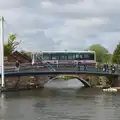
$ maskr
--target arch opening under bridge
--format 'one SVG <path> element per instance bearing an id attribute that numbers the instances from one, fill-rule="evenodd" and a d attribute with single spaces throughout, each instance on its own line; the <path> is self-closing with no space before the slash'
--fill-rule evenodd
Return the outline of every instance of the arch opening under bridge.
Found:
<path id="1" fill-rule="evenodd" d="M 91 87 L 90 83 L 84 79 L 80 77 L 75 76 L 71 76 L 71 79 L 76 79 L 82 83 L 84 83 L 82 84 L 86 87 Z M 57 75 L 56 77 L 51 78 L 45 83 L 48 83 L 52 81 L 53 80 L 57 79 Z"/>

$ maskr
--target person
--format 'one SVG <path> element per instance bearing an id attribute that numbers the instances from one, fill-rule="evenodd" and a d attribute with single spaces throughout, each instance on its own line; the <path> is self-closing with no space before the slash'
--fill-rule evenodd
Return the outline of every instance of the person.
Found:
<path id="1" fill-rule="evenodd" d="M 87 71 L 87 66 L 88 65 L 84 64 L 84 71 Z"/>
<path id="2" fill-rule="evenodd" d="M 104 64 L 103 67 L 103 72 L 106 72 L 106 64 Z"/>
<path id="3" fill-rule="evenodd" d="M 109 66 L 107 62 L 106 65 L 106 72 L 109 72 Z"/>
<path id="4" fill-rule="evenodd" d="M 115 73 L 116 69 L 115 65 L 113 63 L 111 66 L 111 72 L 114 73 Z"/>
<path id="5" fill-rule="evenodd" d="M 78 71 L 80 71 L 81 66 L 81 62 L 78 62 Z"/>
<path id="6" fill-rule="evenodd" d="M 20 65 L 19 61 L 16 61 L 15 65 L 16 71 L 19 71 Z"/>

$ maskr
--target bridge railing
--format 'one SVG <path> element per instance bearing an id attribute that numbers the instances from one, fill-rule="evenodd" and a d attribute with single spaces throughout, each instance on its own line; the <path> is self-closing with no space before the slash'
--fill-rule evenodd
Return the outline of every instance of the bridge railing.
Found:
<path id="1" fill-rule="evenodd" d="M 56 64 L 51 64 L 52 67 L 57 71 L 81 71 L 96 72 L 103 72 L 103 66 L 100 66 L 96 68 L 96 66 L 88 65 L 84 66 L 84 65 L 67 64 L 62 64 L 56 65 L 58 64 L 54 65 Z M 30 64 L 20 64 L 20 70 L 18 71 L 49 71 L 48 67 L 45 67 L 44 64 L 41 63 L 39 64 L 34 65 Z M 16 70 L 15 66 L 8 66 L 6 67 L 5 68 L 5 72 L 12 72 L 16 71 Z M 120 69 L 118 66 L 116 69 L 116 73 L 120 73 Z M 109 67 L 108 71 L 105 71 L 111 73 L 111 68 Z"/>

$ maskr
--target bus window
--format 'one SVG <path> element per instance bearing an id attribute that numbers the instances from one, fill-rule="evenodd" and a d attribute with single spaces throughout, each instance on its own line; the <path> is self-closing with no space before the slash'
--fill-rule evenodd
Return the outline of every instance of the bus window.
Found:
<path id="1" fill-rule="evenodd" d="M 90 60 L 94 60 L 95 58 L 94 59 L 94 54 L 89 54 L 89 58 Z"/>
<path id="2" fill-rule="evenodd" d="M 76 54 L 73 54 L 73 60 L 77 59 L 76 58 Z"/>
<path id="3" fill-rule="evenodd" d="M 80 58 L 79 54 L 76 54 L 76 60 L 79 60 Z"/>
<path id="4" fill-rule="evenodd" d="M 65 54 L 60 54 L 59 56 L 60 60 L 67 60 L 67 55 Z"/>
<path id="5" fill-rule="evenodd" d="M 73 60 L 73 55 L 69 53 L 68 54 L 68 60 Z"/>
<path id="6" fill-rule="evenodd" d="M 59 56 L 56 54 L 52 54 L 51 57 L 52 55 L 52 60 L 59 60 Z"/>
<path id="7" fill-rule="evenodd" d="M 94 54 L 84 54 L 84 58 L 82 59 L 87 60 L 94 60 Z"/>
<path id="8" fill-rule="evenodd" d="M 51 55 L 49 54 L 43 54 L 43 59 L 46 60 L 51 60 Z"/>
<path id="9" fill-rule="evenodd" d="M 80 54 L 80 60 L 83 60 L 83 56 L 84 55 Z"/>

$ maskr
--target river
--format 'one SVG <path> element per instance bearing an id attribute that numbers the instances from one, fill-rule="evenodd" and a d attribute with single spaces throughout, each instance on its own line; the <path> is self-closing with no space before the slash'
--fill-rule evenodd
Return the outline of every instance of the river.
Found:
<path id="1" fill-rule="evenodd" d="M 76 80 L 70 80 L 68 81 L 50 81 L 52 82 L 46 84 L 44 89 L 39 90 L 35 90 L 16 92 L 12 92 L 1 94 L 0 101 L 0 120 L 120 120 L 120 93 L 106 93 L 99 89 L 93 88 L 82 88 L 83 84 Z"/>

